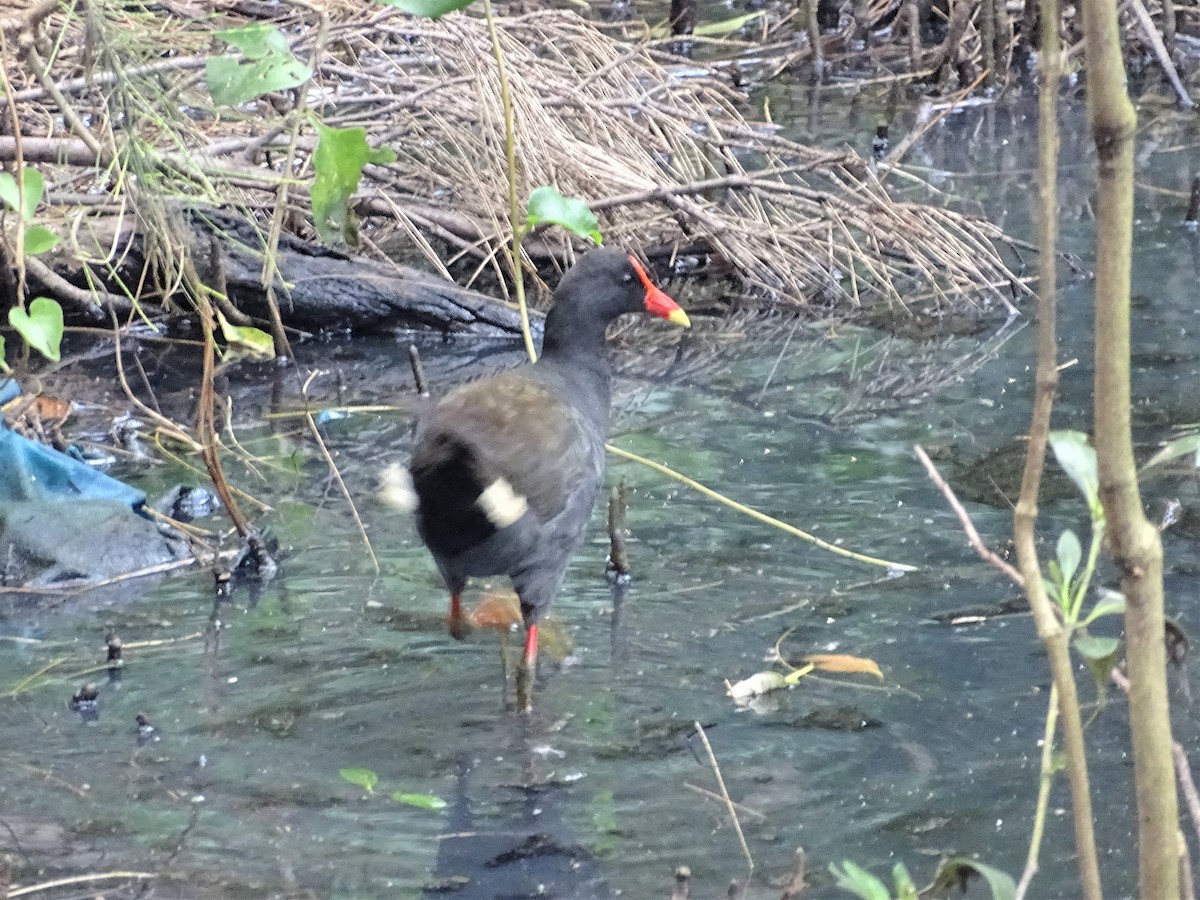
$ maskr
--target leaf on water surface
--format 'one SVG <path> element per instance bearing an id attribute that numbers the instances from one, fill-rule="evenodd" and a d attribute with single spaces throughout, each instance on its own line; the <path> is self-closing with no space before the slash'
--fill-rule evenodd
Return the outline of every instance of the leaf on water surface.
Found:
<path id="1" fill-rule="evenodd" d="M 842 654 L 817 654 L 805 656 L 805 661 L 811 664 L 815 669 L 826 672 L 845 673 L 864 673 L 873 675 L 884 681 L 884 677 L 876 662 L 871 659 Z"/>
<path id="2" fill-rule="evenodd" d="M 532 228 L 540 224 L 555 224 L 582 238 L 590 239 L 597 244 L 603 243 L 598 221 L 586 203 L 579 199 L 566 197 L 553 187 L 543 186 L 531 191 L 527 205 L 528 226 Z"/>
<path id="3" fill-rule="evenodd" d="M 28 312 L 19 306 L 9 309 L 9 321 L 13 328 L 19 333 L 29 346 L 51 361 L 60 362 L 60 347 L 63 334 L 63 313 L 58 301 L 45 297 L 39 297 L 31 301 Z"/>
<path id="4" fill-rule="evenodd" d="M 951 891 L 958 890 L 964 891 L 971 877 L 982 877 L 990 889 L 992 900 L 1014 900 L 1016 893 L 1016 885 L 1012 878 L 1005 872 L 972 859 L 959 857 L 946 860 L 939 867 L 933 883 L 921 893 L 925 895 L 941 896 Z"/>
<path id="5" fill-rule="evenodd" d="M 378 783 L 378 775 L 373 771 L 368 769 L 354 768 L 344 768 L 339 770 L 339 774 L 343 779 L 352 784 L 362 788 L 369 793 L 374 793 L 375 788 Z"/>
<path id="6" fill-rule="evenodd" d="M 768 671 L 757 673 L 734 684 L 726 680 L 725 684 L 728 695 L 737 702 L 742 703 L 757 697 L 790 686 L 788 681 L 781 673 Z"/>
<path id="7" fill-rule="evenodd" d="M 434 795 L 398 792 L 394 792 L 390 795 L 392 800 L 404 804 L 428 810 L 438 810 L 443 809 L 448 805 L 444 800 Z"/>

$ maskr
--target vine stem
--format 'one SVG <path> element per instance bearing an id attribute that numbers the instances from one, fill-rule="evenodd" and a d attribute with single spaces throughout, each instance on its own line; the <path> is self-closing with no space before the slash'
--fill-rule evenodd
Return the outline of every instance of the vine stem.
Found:
<path id="1" fill-rule="evenodd" d="M 517 168 L 515 134 L 515 117 L 511 96 L 505 59 L 490 0 L 483 0 L 483 9 L 497 69 L 505 130 L 506 169 L 508 186 L 511 241 L 509 256 L 525 349 L 532 363 L 537 361 L 537 353 L 533 343 L 524 288 L 522 254 L 522 244 L 526 231 L 522 222 L 517 183 Z"/>

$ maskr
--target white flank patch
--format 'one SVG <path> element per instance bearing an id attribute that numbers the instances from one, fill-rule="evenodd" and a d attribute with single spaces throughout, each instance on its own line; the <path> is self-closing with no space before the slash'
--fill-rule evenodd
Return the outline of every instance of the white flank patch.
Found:
<path id="1" fill-rule="evenodd" d="M 522 517 L 528 508 L 526 498 L 515 493 L 510 484 L 505 478 L 499 477 L 479 495 L 477 502 L 491 523 L 499 528 L 504 528 L 514 523 Z"/>
<path id="2" fill-rule="evenodd" d="M 406 468 L 397 463 L 390 463 L 380 474 L 380 485 L 378 493 L 379 499 L 385 504 L 402 511 L 409 512 L 413 511 L 417 505 L 417 496 L 415 492 L 410 474 Z"/>

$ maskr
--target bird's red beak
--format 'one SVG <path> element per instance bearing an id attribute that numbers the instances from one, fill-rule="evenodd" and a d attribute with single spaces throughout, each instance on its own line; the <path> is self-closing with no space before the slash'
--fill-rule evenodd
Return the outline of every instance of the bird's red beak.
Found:
<path id="1" fill-rule="evenodd" d="M 636 258 L 631 255 L 629 259 L 641 281 L 646 291 L 644 304 L 646 312 L 684 327 L 690 327 L 690 320 L 682 308 L 670 297 L 663 291 L 653 284 L 643 267 Z"/>

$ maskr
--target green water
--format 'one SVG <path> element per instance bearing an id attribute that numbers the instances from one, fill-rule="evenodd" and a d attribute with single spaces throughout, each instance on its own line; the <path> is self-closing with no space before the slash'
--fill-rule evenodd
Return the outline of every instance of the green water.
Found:
<path id="1" fill-rule="evenodd" d="M 574 644 L 570 658 L 543 671 L 532 717 L 508 712 L 496 639 L 484 633 L 458 644 L 443 633 L 444 594 L 409 519 L 373 501 L 375 473 L 390 459 L 403 459 L 412 434 L 404 414 L 364 413 L 327 423 L 323 432 L 360 509 L 381 567 L 376 575 L 345 501 L 301 423 L 260 418 L 273 406 L 294 407 L 302 374 L 233 381 L 239 440 L 266 461 L 257 474 L 236 466 L 238 482 L 274 511 L 253 513 L 281 541 L 281 575 L 261 592 L 240 584 L 229 601 L 215 603 L 209 572 L 181 571 L 118 601 L 85 596 L 41 608 L 4 606 L 0 648 L 0 691 L 55 663 L 48 678 L 16 697 L 0 697 L 0 852 L 12 856 L 16 883 L 128 869 L 158 874 L 157 897 L 410 897 L 456 873 L 499 885 L 495 846 L 462 836 L 551 837 L 532 857 L 555 875 L 544 897 L 668 897 L 674 866 L 690 866 L 697 896 L 722 896 L 729 879 L 744 877 L 743 854 L 722 806 L 687 787 L 716 788 L 692 722 L 704 722 L 732 797 L 760 815 L 741 818 L 757 868 L 749 897 L 775 897 L 796 846 L 807 849 L 813 898 L 836 896 L 825 867 L 848 857 L 882 874 L 902 859 L 921 883 L 944 854 L 970 854 L 1019 875 L 1031 826 L 1048 676 L 1030 619 L 1019 614 L 961 628 L 939 623 L 941 613 L 1016 600 L 1015 590 L 973 556 L 952 515 L 911 454 L 914 442 L 941 448 L 947 473 L 1013 441 L 1027 426 L 1032 329 L 919 345 L 842 327 L 802 326 L 784 349 L 786 324 L 758 342 L 718 340 L 725 349 L 683 377 L 620 379 L 615 443 L 674 465 L 735 498 L 845 547 L 920 567 L 904 578 L 829 554 L 741 516 L 635 465 L 612 459 L 608 479 L 629 481 L 634 579 L 614 624 L 613 593 L 601 576 L 607 544 L 599 512 L 554 609 Z M 1151 189 L 1185 186 L 1195 128 L 1156 133 L 1139 166 L 1136 291 L 1142 297 L 1135 334 L 1138 441 L 1147 448 L 1175 422 L 1200 420 L 1195 253 L 1176 223 L 1183 202 Z M 951 203 L 976 207 L 1020 236 L 1029 236 L 1033 121 L 1025 107 L 956 114 L 924 141 L 915 159 Z M 1089 729 L 1104 877 L 1111 897 L 1134 891 L 1133 813 L 1124 704 L 1117 697 Z M 318 403 L 376 404 L 410 389 L 401 344 L 383 339 L 301 346 L 302 367 L 339 371 L 314 383 Z M 848 653 L 876 660 L 887 678 L 808 681 L 759 713 L 737 709 L 722 685 L 768 667 L 767 654 L 786 630 L 785 651 Z M 1087 428 L 1090 401 L 1089 282 L 1077 279 L 1062 291 L 1064 381 L 1055 426 Z M 1064 248 L 1089 259 L 1091 170 L 1079 111 L 1067 111 L 1062 188 Z M 1066 787 L 1056 783 L 1036 897 L 1075 897 Z M 1200 557 L 1185 532 L 1167 531 L 1169 609 L 1188 628 Z M 862 143 L 872 128 L 812 118 L 782 91 L 772 102 L 821 141 Z M 985 539 L 999 546 L 1011 531 L 1010 509 L 985 482 L 970 510 Z M 447 384 L 463 361 L 495 347 L 428 341 L 423 352 L 435 384 Z M 129 651 L 119 686 L 97 671 L 109 629 L 132 641 L 172 642 Z M 1081 506 L 1068 494 L 1043 506 L 1043 535 L 1086 526 Z M 101 686 L 99 720 L 84 724 L 65 702 L 89 678 Z M 375 770 L 381 789 L 370 799 L 337 775 L 345 766 Z M 196 476 L 170 466 L 134 475 L 149 492 Z M 451 806 L 435 812 L 389 801 L 391 790 L 437 795 Z M 1147 502 L 1196 496 L 1188 479 L 1151 484 Z M 158 727 L 160 740 L 138 747 L 133 717 L 141 711 Z M 1179 696 L 1178 739 L 1194 751 L 1197 731 Z M 900 392 L 889 376 L 919 371 L 925 380 Z M 833 713 L 869 728 L 820 727 Z M 158 374 L 167 400 L 174 371 L 169 360 Z M 697 347 L 720 325 L 698 322 Z M 626 354 L 626 370 L 647 365 Z"/>

